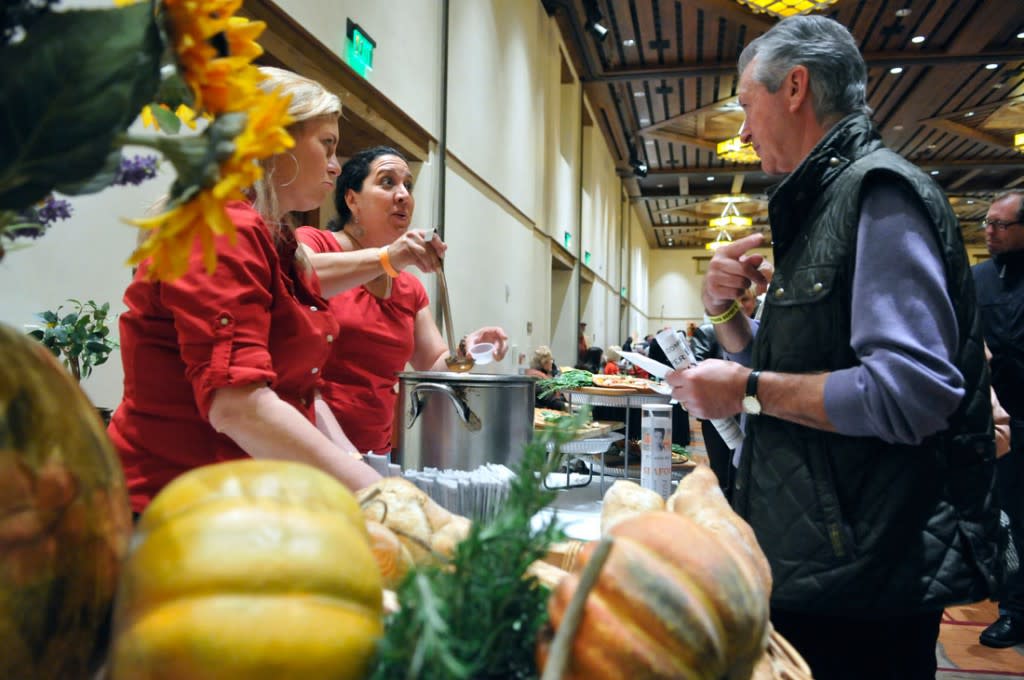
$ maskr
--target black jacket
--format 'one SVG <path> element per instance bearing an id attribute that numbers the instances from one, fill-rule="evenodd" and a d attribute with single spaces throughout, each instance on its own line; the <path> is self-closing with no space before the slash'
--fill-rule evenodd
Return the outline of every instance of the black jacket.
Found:
<path id="1" fill-rule="evenodd" d="M 986 342 L 992 353 L 991 367 L 992 385 L 1002 405 L 1014 420 L 1024 419 L 1024 251 L 1016 251 L 996 256 L 973 267 L 973 272 Z"/>

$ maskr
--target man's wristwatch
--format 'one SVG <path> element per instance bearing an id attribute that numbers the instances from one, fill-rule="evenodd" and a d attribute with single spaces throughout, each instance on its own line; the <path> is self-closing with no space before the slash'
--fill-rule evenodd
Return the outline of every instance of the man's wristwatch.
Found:
<path id="1" fill-rule="evenodd" d="M 760 370 L 754 370 L 750 372 L 747 382 L 745 395 L 742 401 L 742 408 L 745 413 L 751 415 L 759 415 L 762 411 L 762 406 L 757 396 L 758 379 L 760 374 Z"/>

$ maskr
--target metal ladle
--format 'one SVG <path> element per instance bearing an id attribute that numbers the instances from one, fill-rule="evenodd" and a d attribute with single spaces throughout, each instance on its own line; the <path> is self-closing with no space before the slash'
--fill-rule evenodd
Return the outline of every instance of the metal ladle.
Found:
<path id="1" fill-rule="evenodd" d="M 444 322 L 448 341 L 449 353 L 445 360 L 448 369 L 453 372 L 467 372 L 471 370 L 475 363 L 472 357 L 463 351 L 461 355 L 457 350 L 453 327 L 449 298 L 448 289 L 442 263 L 438 268 L 436 272 L 440 286 L 440 293 Z M 428 232 L 426 240 L 431 240 L 435 232 Z"/>

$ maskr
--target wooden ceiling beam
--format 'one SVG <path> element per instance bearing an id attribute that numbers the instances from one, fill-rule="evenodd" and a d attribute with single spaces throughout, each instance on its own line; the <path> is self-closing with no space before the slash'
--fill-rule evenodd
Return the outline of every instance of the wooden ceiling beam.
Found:
<path id="1" fill-rule="evenodd" d="M 987 169 L 1019 169 L 1024 170 L 1024 156 L 1017 158 L 995 159 L 962 159 L 952 160 L 930 159 L 926 161 L 911 161 L 924 170 L 933 170 L 954 169 L 958 170 Z M 703 179 L 709 172 L 726 173 L 744 176 L 764 174 L 760 167 L 755 165 L 748 169 L 713 167 L 700 167 L 684 169 L 662 168 L 649 170 L 649 176 L 659 176 L 684 177 L 691 179 Z M 1004 143 L 1001 148 L 1007 149 Z"/>
<path id="2" fill-rule="evenodd" d="M 892 51 L 864 54 L 868 69 L 874 68 L 941 66 L 959 66 L 972 63 L 1002 63 L 1024 60 L 1024 49 L 1020 48 L 975 51 L 914 52 Z M 651 79 L 668 79 L 691 76 L 735 74 L 737 69 L 737 60 L 731 60 L 715 63 L 680 64 L 673 66 L 654 65 L 647 67 L 616 69 L 594 73 L 588 81 L 609 82 Z"/>
<path id="3" fill-rule="evenodd" d="M 1012 144 L 1003 139 L 977 129 L 956 122 L 941 118 L 935 118 L 924 121 L 920 121 L 924 124 L 982 144 L 996 148 L 1004 151 L 1012 148 Z"/>
<path id="4" fill-rule="evenodd" d="M 715 152 L 717 149 L 717 143 L 712 141 L 678 133 L 671 132 L 660 130 L 655 130 L 637 134 L 646 138 L 660 139 L 669 142 L 683 144 Z"/>

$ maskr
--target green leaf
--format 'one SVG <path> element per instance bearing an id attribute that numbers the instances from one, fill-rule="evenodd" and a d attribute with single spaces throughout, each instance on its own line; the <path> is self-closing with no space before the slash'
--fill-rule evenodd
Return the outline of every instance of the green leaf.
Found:
<path id="1" fill-rule="evenodd" d="M 171 111 L 163 107 L 156 104 L 151 104 L 150 107 L 154 117 L 161 130 L 170 134 L 176 134 L 180 131 L 181 125 L 181 120 Z"/>
<path id="2" fill-rule="evenodd" d="M 113 149 L 109 153 L 99 171 L 91 177 L 79 182 L 65 182 L 54 186 L 55 190 L 63 194 L 71 196 L 95 193 L 111 185 L 116 177 L 121 164 L 122 154 L 120 149 Z"/>
<path id="3" fill-rule="evenodd" d="M 125 7 L 97 10 L 74 10 L 47 14 L 34 23 L 24 41 L 0 48 L 0 61 L 4 66 L 4 75 L 0 82 L 0 209 L 21 209 L 39 200 L 57 185 L 82 185 L 98 174 L 109 158 L 115 137 L 126 129 L 145 103 L 151 101 L 159 83 L 159 62 L 163 47 L 150 2 Z"/>

